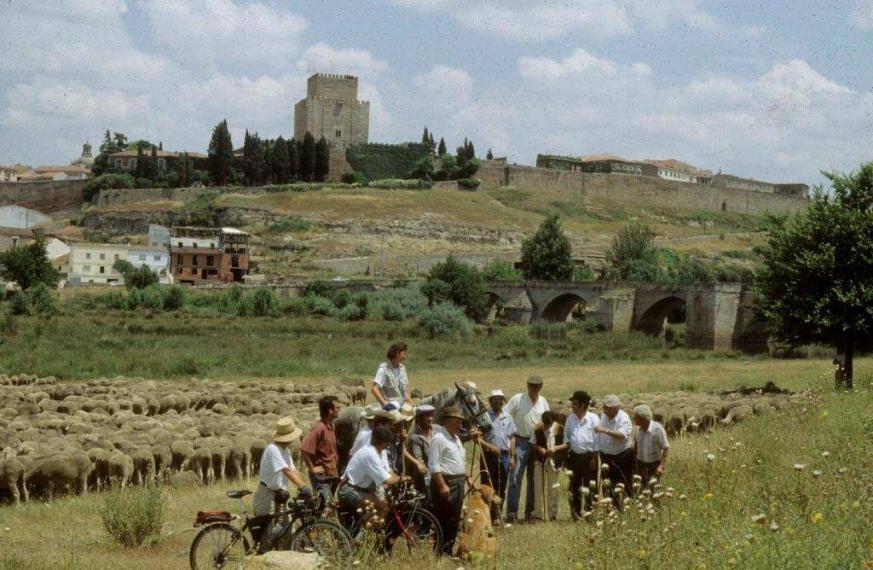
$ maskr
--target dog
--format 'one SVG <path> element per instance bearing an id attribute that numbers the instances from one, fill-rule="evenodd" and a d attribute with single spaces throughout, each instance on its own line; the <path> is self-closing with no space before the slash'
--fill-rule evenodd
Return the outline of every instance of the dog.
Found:
<path id="1" fill-rule="evenodd" d="M 492 505 L 499 507 L 501 500 L 492 487 L 484 484 L 471 490 L 466 502 L 462 520 L 461 531 L 458 536 L 458 556 L 462 558 L 471 559 L 475 556 L 487 559 L 492 559 L 496 556 L 497 548 L 497 540 L 494 534 L 490 513 Z"/>

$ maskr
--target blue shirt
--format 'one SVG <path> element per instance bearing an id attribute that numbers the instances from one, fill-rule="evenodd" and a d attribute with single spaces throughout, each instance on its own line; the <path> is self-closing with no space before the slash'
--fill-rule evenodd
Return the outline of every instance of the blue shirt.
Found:
<path id="1" fill-rule="evenodd" d="M 506 411 L 502 411 L 499 417 L 492 409 L 487 412 L 492 423 L 492 428 L 490 432 L 485 435 L 485 440 L 490 443 L 496 446 L 503 451 L 509 451 L 511 439 L 516 430 L 515 424 L 512 418 Z"/>

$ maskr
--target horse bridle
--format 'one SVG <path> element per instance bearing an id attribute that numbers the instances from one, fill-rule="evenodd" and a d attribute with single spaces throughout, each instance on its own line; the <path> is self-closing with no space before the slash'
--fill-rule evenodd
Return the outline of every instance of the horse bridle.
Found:
<path id="1" fill-rule="evenodd" d="M 461 395 L 460 399 L 469 416 L 471 416 L 471 423 L 476 422 L 480 416 L 484 415 L 487 411 L 485 408 L 484 403 L 477 397 L 479 404 L 480 412 L 475 412 L 471 405 L 466 398 L 467 392 L 456 383 L 455 384 L 459 394 Z"/>

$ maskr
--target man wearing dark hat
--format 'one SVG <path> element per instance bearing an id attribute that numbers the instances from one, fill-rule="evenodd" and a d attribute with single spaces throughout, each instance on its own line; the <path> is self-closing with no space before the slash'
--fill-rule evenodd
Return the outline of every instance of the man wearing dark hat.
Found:
<path id="1" fill-rule="evenodd" d="M 407 451 L 416 459 L 415 463 L 410 462 L 412 468 L 410 472 L 416 488 L 422 493 L 429 494 L 430 477 L 428 466 L 430 448 L 433 432 L 433 423 L 435 408 L 431 405 L 424 404 L 417 407 L 415 411 L 415 422 L 410 432 L 406 443 Z"/>
<path id="2" fill-rule="evenodd" d="M 444 534 L 441 552 L 447 555 L 452 554 L 460 520 L 465 492 L 466 473 L 465 450 L 459 435 L 464 418 L 458 406 L 449 406 L 443 410 L 443 426 L 438 426 L 434 431 L 431 442 L 429 461 L 429 468 L 431 475 L 431 490 L 434 508 L 434 513 L 441 522 Z"/>
<path id="3" fill-rule="evenodd" d="M 599 419 L 597 415 L 589 411 L 591 397 L 587 392 L 580 390 L 575 392 L 570 399 L 573 412 L 567 419 L 564 429 L 564 443 L 552 449 L 554 453 L 568 449 L 567 467 L 572 471 L 569 483 L 571 510 L 571 516 L 575 522 L 582 516 L 582 501 L 579 488 L 585 487 L 585 512 L 591 511 L 594 492 L 586 486 L 597 479 L 597 461 L 596 434 L 595 429 L 599 423 Z"/>
<path id="4" fill-rule="evenodd" d="M 539 376 L 529 376 L 527 383 L 527 392 L 515 394 L 506 405 L 506 411 L 512 418 L 516 428 L 515 437 L 515 463 L 513 467 L 508 490 L 507 522 L 512 523 L 516 521 L 520 500 L 522 480 L 526 478 L 527 482 L 525 509 L 525 517 L 529 519 L 534 509 L 535 498 L 533 453 L 531 439 L 534 434 L 534 429 L 541 421 L 542 414 L 550 409 L 547 400 L 540 395 L 543 385 L 543 379 Z"/>

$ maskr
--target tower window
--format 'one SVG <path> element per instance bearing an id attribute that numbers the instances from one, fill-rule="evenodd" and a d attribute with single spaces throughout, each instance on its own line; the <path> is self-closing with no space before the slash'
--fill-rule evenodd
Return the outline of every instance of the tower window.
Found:
<path id="1" fill-rule="evenodd" d="M 342 131 L 339 129 L 338 128 L 335 132 L 335 136 L 338 138 L 340 138 L 342 135 Z"/>

